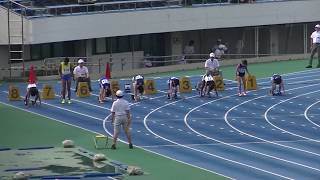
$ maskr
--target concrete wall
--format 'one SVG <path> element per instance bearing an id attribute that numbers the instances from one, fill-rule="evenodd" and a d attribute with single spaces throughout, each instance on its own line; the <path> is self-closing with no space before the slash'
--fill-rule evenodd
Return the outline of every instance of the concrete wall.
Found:
<path id="1" fill-rule="evenodd" d="M 87 15 L 80 15 L 64 16 L 49 18 L 38 18 L 32 19 L 27 23 L 26 28 L 29 32 L 27 32 L 26 43 L 34 44 L 51 42 L 97 38 L 98 37 L 108 37 L 139 34 L 182 31 L 204 29 L 251 26 L 277 24 L 307 22 L 320 21 L 319 10 L 320 4 L 320 0 L 309 0 L 307 1 L 291 1 L 267 3 L 259 3 L 218 6 L 164 9 L 158 10 L 132 11 L 117 13 L 110 13 Z M 0 42 L 5 42 L 3 34 L 5 27 L 1 26 L 0 31 L 1 35 Z M 1 24 L 5 23 L 2 16 L 0 16 Z M 297 13 L 302 11 L 304 13 Z"/>

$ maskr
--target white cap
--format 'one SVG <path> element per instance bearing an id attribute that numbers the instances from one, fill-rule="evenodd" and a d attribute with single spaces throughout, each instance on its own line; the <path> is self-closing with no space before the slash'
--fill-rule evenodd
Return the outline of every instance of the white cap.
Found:
<path id="1" fill-rule="evenodd" d="M 315 28 L 320 28 L 320 24 L 316 24 L 318 25 L 315 25 Z"/>
<path id="2" fill-rule="evenodd" d="M 116 93 L 116 96 L 119 97 L 123 97 L 123 92 L 120 90 L 119 89 Z"/>
<path id="3" fill-rule="evenodd" d="M 79 65 L 80 63 L 84 63 L 84 60 L 83 59 L 79 59 L 78 61 Z"/>
<path id="4" fill-rule="evenodd" d="M 209 56 L 210 57 L 215 57 L 215 54 L 214 53 L 210 53 Z"/>

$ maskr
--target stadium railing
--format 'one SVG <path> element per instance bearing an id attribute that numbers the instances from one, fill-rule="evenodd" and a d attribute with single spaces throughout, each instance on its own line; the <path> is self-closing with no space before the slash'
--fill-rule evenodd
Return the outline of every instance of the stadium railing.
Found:
<path id="1" fill-rule="evenodd" d="M 73 3 L 69 4 L 63 3 L 54 3 L 43 1 L 41 1 L 41 6 L 34 6 L 34 3 L 27 2 L 22 0 L 0 0 L 0 6 L 7 7 L 11 6 L 10 8 L 14 11 L 23 15 L 29 18 L 49 17 L 56 16 L 74 15 L 85 14 L 99 13 L 114 12 L 119 12 L 137 10 L 149 10 L 163 8 L 163 9 L 170 8 L 196 7 L 200 6 L 221 5 L 229 5 L 245 3 L 263 3 L 268 2 L 291 1 L 289 0 L 120 0 L 102 1 L 98 1 L 95 3 L 81 4 L 83 3 Z"/>

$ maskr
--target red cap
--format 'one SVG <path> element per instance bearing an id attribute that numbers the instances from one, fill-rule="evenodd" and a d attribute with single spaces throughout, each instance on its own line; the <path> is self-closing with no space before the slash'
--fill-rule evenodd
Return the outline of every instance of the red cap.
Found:
<path id="1" fill-rule="evenodd" d="M 106 65 L 106 69 L 105 76 L 108 80 L 109 79 L 111 78 L 110 65 L 108 62 Z"/>

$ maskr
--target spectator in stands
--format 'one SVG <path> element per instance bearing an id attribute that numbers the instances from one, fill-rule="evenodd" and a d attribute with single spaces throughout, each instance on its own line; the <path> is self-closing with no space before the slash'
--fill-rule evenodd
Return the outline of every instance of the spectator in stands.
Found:
<path id="1" fill-rule="evenodd" d="M 88 83 L 89 91 L 91 92 L 92 90 L 91 85 L 91 81 L 89 75 L 88 69 L 85 65 L 84 67 L 84 61 L 83 59 L 79 59 L 78 62 L 79 65 L 75 67 L 73 73 L 76 80 L 76 84 L 75 93 L 77 90 L 79 81 L 80 82 L 86 82 Z"/>
<path id="2" fill-rule="evenodd" d="M 70 105 L 71 101 L 71 86 L 72 68 L 68 58 L 67 56 L 64 60 L 64 62 L 61 62 L 59 68 L 59 75 L 61 79 L 62 89 L 61 94 L 62 98 L 61 103 L 63 104 L 65 103 L 65 99 L 66 91 L 68 92 L 68 102 Z"/>
<path id="3" fill-rule="evenodd" d="M 185 64 L 186 62 L 187 64 L 186 60 L 188 59 L 192 59 L 192 55 L 191 57 L 190 55 L 194 54 L 195 51 L 194 46 L 194 41 L 192 40 L 190 40 L 188 44 L 188 45 L 185 46 L 183 50 L 183 58 L 182 58 Z"/>
<path id="4" fill-rule="evenodd" d="M 146 54 L 144 60 L 144 67 L 150 68 L 151 66 L 152 68 L 152 63 L 150 59 L 150 55 L 148 54 Z"/>
<path id="5" fill-rule="evenodd" d="M 225 54 L 228 49 L 226 45 L 224 43 L 223 44 L 221 39 L 220 39 L 218 39 L 216 43 L 212 49 L 212 51 L 215 55 L 216 59 L 221 60 L 222 56 Z"/>
<path id="6" fill-rule="evenodd" d="M 305 67 L 308 68 L 312 68 L 312 64 L 313 58 L 316 52 L 318 56 L 318 63 L 317 68 L 320 68 L 320 24 L 317 24 L 315 27 L 315 31 L 311 34 L 310 39 L 311 37 L 311 54 L 308 66 Z"/>

